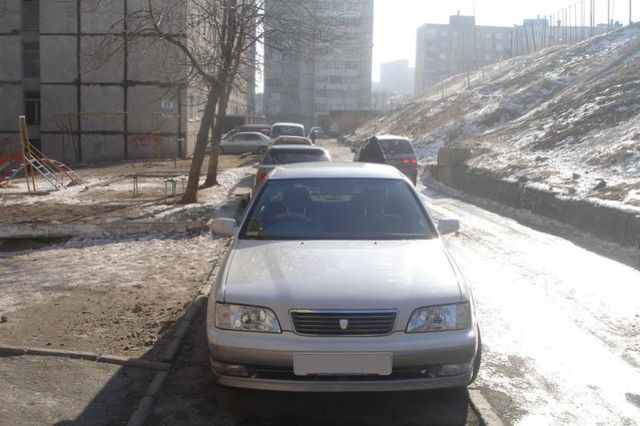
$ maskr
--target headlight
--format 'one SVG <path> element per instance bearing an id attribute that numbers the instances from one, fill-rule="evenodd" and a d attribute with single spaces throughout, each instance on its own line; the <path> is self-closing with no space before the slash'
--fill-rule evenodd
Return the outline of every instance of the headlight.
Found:
<path id="1" fill-rule="evenodd" d="M 255 332 L 280 333 L 281 331 L 278 320 L 274 312 L 267 308 L 239 305 L 216 303 L 215 312 L 215 326 L 221 329 L 242 331 Z"/>
<path id="2" fill-rule="evenodd" d="M 407 328 L 408 333 L 430 332 L 443 331 L 466 329 L 471 327 L 471 312 L 469 303 L 463 303 L 461 304 L 445 305 L 420 308 L 414 311 L 409 321 Z"/>

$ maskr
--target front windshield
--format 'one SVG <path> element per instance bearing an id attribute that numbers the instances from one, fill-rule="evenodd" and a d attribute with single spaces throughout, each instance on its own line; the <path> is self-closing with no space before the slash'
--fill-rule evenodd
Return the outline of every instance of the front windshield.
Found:
<path id="1" fill-rule="evenodd" d="M 274 138 L 280 136 L 304 136 L 304 129 L 298 126 L 292 126 L 281 125 L 277 126 L 274 126 L 272 130 L 271 137 Z"/>
<path id="2" fill-rule="evenodd" d="M 329 161 L 329 160 L 323 151 L 304 151 L 304 152 L 293 150 L 273 150 L 266 153 L 262 161 L 262 164 L 274 165 L 277 164 L 286 164 L 302 162 L 316 162 Z"/>
<path id="3" fill-rule="evenodd" d="M 436 237 L 434 226 L 417 198 L 404 181 L 389 179 L 349 179 L 320 178 L 310 179 L 274 180 L 267 182 L 248 216 L 240 235 L 242 239 L 286 240 L 293 239 L 312 240 L 316 239 L 361 240 L 427 239 Z"/>

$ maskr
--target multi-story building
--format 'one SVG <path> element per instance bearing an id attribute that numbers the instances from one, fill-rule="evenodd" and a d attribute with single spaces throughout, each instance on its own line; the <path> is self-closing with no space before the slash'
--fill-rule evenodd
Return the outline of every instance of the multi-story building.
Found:
<path id="1" fill-rule="evenodd" d="M 265 67 L 264 102 L 266 118 L 271 121 L 297 121 L 309 125 L 316 124 L 335 111 L 363 111 L 371 108 L 371 75 L 373 36 L 373 0 L 317 0 L 314 4 L 318 9 L 335 16 L 336 31 L 344 35 L 344 41 L 323 46 L 300 46 L 296 49 L 283 49 L 278 47 L 267 31 L 265 55 Z M 296 40 L 281 40 L 277 43 L 296 45 Z M 267 11 L 271 5 L 276 4 L 279 0 L 267 0 Z M 265 26 L 271 25 L 268 18 L 272 16 L 268 12 Z M 286 13 L 303 13 L 289 9 Z"/>
<path id="2" fill-rule="evenodd" d="M 409 67 L 409 63 L 408 60 L 399 60 L 391 62 L 382 63 L 380 69 L 380 81 L 377 90 L 392 95 L 409 96 L 414 94 L 414 86 L 415 70 Z"/>
<path id="3" fill-rule="evenodd" d="M 479 69 L 486 65 L 518 55 L 534 52 L 542 48 L 557 44 L 576 43 L 594 35 L 607 31 L 607 26 L 583 27 L 570 26 L 560 20 L 549 21 L 549 17 L 526 19 L 522 24 L 510 27 L 477 26 L 473 16 L 462 16 L 458 14 L 451 16 L 449 24 L 426 24 L 420 27 L 417 32 L 415 83 L 417 94 L 423 93 L 437 83 L 451 76 Z"/>
<path id="4" fill-rule="evenodd" d="M 422 93 L 435 84 L 453 75 L 470 71 L 495 62 L 508 58 L 510 54 L 510 39 L 513 28 L 507 27 L 477 26 L 473 16 L 452 15 L 449 24 L 426 24 L 420 27 L 417 32 L 415 81 L 417 94 Z"/>
<path id="5" fill-rule="evenodd" d="M 131 158 L 146 158 L 159 156 L 190 155 L 194 147 L 202 92 L 196 83 L 183 83 L 188 72 L 185 61 L 176 60 L 177 51 L 147 35 L 128 30 L 131 7 L 140 7 L 140 1 L 96 1 L 86 2 L 62 0 L 3 0 L 5 7 L 0 17 L 0 153 L 15 149 L 18 139 L 18 115 L 26 115 L 32 142 L 48 156 L 70 163 L 107 161 Z M 233 96 L 230 113 L 244 116 L 247 112 L 247 97 L 253 93 L 253 88 L 246 88 L 245 94 Z"/>

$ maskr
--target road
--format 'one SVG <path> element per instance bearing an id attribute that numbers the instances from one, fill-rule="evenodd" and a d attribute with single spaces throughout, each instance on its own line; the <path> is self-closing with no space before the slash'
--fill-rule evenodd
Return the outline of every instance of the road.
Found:
<path id="1" fill-rule="evenodd" d="M 473 389 L 481 393 L 504 424 L 532 425 L 559 424 L 640 424 L 640 271 L 576 246 L 563 238 L 540 232 L 499 214 L 421 186 L 419 190 L 436 218 L 459 218 L 462 231 L 443 239 L 473 288 L 483 337 L 483 365 Z M 147 424 L 182 425 L 356 425 L 360 426 L 468 425 L 479 425 L 479 419 L 470 406 L 469 393 L 463 390 L 366 394 L 303 394 L 254 392 L 217 387 L 209 371 L 203 314 L 196 321 L 157 400 Z M 121 424 L 130 416 L 150 380 L 150 373 L 77 361 L 24 357 L 3 358 L 0 400 L 9 402 L 0 411 L 0 424 L 45 424 L 73 419 L 74 424 Z M 351 161 L 350 150 L 331 141 L 321 141 L 336 161 Z M 69 384 L 73 395 L 60 391 L 60 375 L 74 378 Z"/>
<path id="2" fill-rule="evenodd" d="M 513 220 L 493 213 L 460 200 L 454 199 L 420 186 L 425 201 L 437 218 L 459 218 L 462 228 L 458 235 L 445 237 L 446 244 L 473 288 L 482 330 L 484 349 L 483 366 L 476 385 L 504 422 L 522 424 L 640 424 L 640 271 L 583 249 L 562 238 L 536 231 Z M 344 148 L 331 143 L 332 157 L 348 161 L 353 155 Z"/>
<path id="3" fill-rule="evenodd" d="M 458 218 L 462 223 L 461 233 L 445 237 L 445 242 L 472 286 L 482 329 L 484 348 L 483 366 L 475 386 L 505 424 L 533 425 L 548 424 L 639 424 L 640 418 L 640 271 L 583 249 L 562 238 L 540 232 L 508 218 L 420 186 L 420 193 L 436 218 Z M 215 386 L 207 370 L 202 320 L 194 329 L 187 346 L 182 350 L 178 364 L 156 406 L 150 424 L 206 424 L 321 424 L 352 425 L 476 424 L 478 420 L 468 406 L 468 393 L 433 392 L 369 395 L 300 395 L 226 390 Z M 335 161 L 351 161 L 352 155 L 348 149 L 334 142 L 320 141 L 331 153 Z"/>

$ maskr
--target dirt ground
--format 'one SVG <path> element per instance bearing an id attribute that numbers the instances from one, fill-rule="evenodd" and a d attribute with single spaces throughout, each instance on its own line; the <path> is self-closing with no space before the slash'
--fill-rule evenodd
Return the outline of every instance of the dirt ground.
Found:
<path id="1" fill-rule="evenodd" d="M 0 325 L 0 343 L 10 345 L 46 347 L 157 359 L 164 348 L 164 338 L 169 336 L 174 323 L 182 316 L 208 278 L 214 265 L 222 255 L 226 240 L 207 235 L 159 236 L 137 240 L 113 241 L 92 241 L 86 244 L 73 242 L 32 251 L 4 253 L 0 256 L 0 287 L 5 291 L 2 299 L 8 320 Z"/>
<path id="2" fill-rule="evenodd" d="M 51 191 L 49 184 L 41 179 L 36 179 L 36 189 L 41 192 L 31 196 L 26 190 L 26 184 L 23 178 L 14 179 L 7 185 L 0 188 L 0 224 L 23 223 L 49 223 L 53 222 L 68 223 L 80 222 L 101 223 L 107 221 L 127 219 L 134 220 L 150 217 L 174 204 L 174 198 L 164 198 L 164 182 L 163 175 L 187 175 L 190 165 L 190 160 L 147 160 L 97 165 L 76 170 L 83 183 L 65 190 Z M 251 166 L 257 162 L 257 156 L 228 156 L 220 156 L 219 171 L 222 181 L 226 172 Z M 215 187 L 200 192 L 199 201 L 204 202 L 211 201 L 219 191 Z M 140 175 L 138 179 L 139 196 L 133 197 L 133 176 Z M 205 157 L 201 175 L 201 181 L 206 171 L 209 157 Z M 180 183 L 176 189 L 181 192 Z M 167 190 L 171 190 L 170 183 Z"/>
<path id="3" fill-rule="evenodd" d="M 158 360 L 174 327 L 208 279 L 215 264 L 224 252 L 227 240 L 204 231 L 166 233 L 150 230 L 149 233 L 119 238 L 87 237 L 53 240 L 0 240 L 0 312 L 8 319 L 0 324 L 0 344 L 20 346 L 45 347 L 136 357 Z M 22 194 L 24 181 L 15 181 L 0 191 L 0 227 L 19 223 L 95 223 L 131 221 L 207 221 L 220 208 L 230 202 L 229 194 L 256 162 L 256 157 L 221 156 L 219 185 L 199 192 L 199 202 L 186 207 L 162 200 L 163 178 L 149 178 L 141 182 L 141 196 L 133 199 L 131 174 L 145 171 L 155 173 L 187 171 L 190 162 L 152 161 L 103 165 L 79 170 L 85 186 L 38 196 Z"/>

